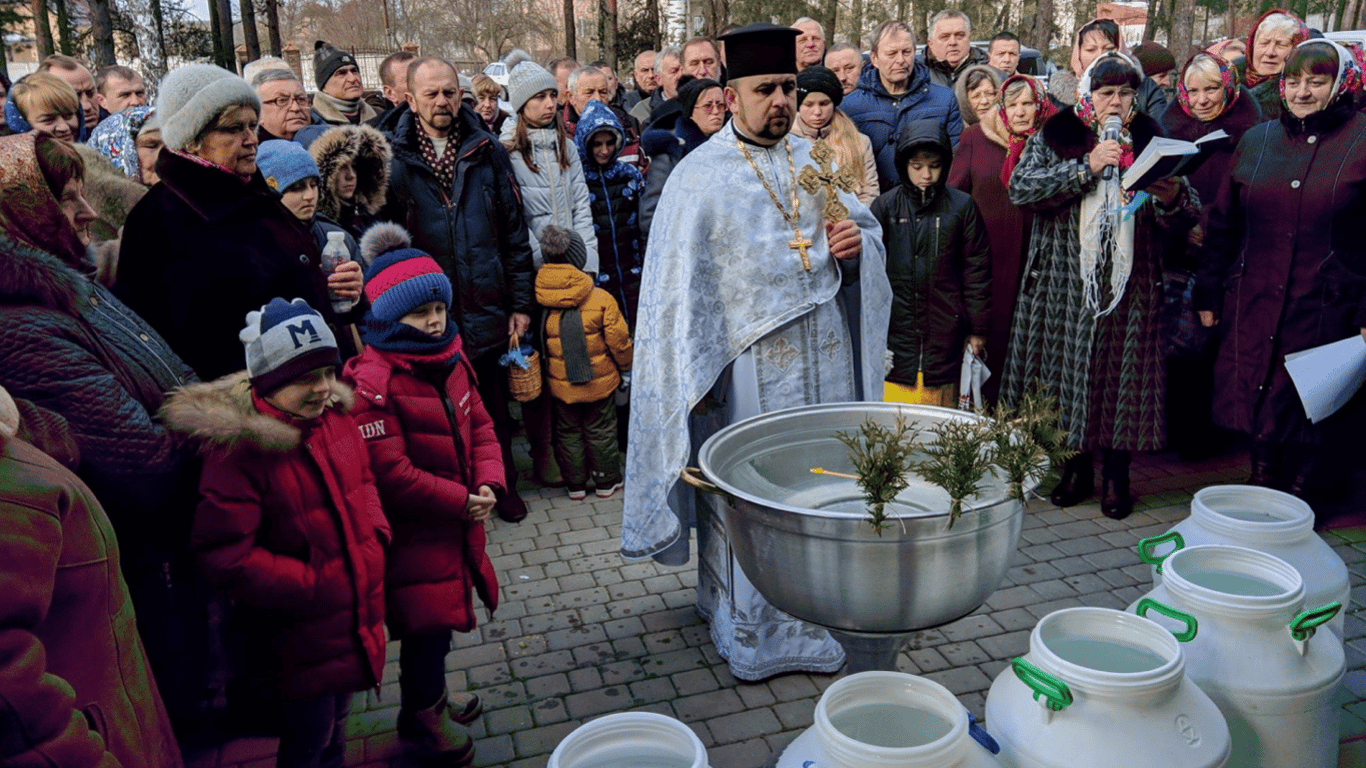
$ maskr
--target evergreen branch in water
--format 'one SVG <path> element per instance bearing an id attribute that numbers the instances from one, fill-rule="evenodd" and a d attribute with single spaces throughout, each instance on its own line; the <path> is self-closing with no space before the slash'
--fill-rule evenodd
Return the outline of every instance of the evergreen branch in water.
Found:
<path id="1" fill-rule="evenodd" d="M 907 422 L 904 416 L 898 416 L 893 427 L 886 427 L 871 419 L 864 420 L 858 433 L 838 433 L 836 437 L 849 448 L 849 455 L 858 477 L 857 483 L 864 493 L 863 497 L 869 506 L 869 522 L 880 537 L 887 526 L 885 508 L 909 483 L 907 474 L 911 467 L 916 438 L 921 430 L 916 424 Z"/>
<path id="2" fill-rule="evenodd" d="M 936 439 L 922 447 L 927 459 L 915 463 L 912 469 L 922 478 L 945 489 L 949 494 L 951 502 L 948 528 L 952 528 L 961 514 L 964 500 L 979 493 L 983 482 L 995 459 L 993 428 L 989 420 L 950 419 L 936 425 Z"/>

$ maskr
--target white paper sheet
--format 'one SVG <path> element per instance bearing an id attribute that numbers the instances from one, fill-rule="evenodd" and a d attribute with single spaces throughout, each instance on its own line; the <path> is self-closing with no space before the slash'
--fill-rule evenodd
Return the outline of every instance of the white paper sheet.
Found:
<path id="1" fill-rule="evenodd" d="M 1311 423 L 1317 423 L 1336 412 L 1354 396 L 1366 380 L 1366 340 L 1358 333 L 1350 337 L 1333 343 L 1287 355 L 1285 359 L 1286 368 L 1298 392 Z"/>

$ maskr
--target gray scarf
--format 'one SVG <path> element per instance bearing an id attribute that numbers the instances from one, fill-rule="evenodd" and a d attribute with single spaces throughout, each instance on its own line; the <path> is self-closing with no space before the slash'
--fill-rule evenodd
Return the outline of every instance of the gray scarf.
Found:
<path id="1" fill-rule="evenodd" d="M 322 91 L 317 91 L 314 96 L 315 100 L 323 100 L 327 102 L 338 112 L 343 115 L 358 115 L 362 108 L 361 103 L 362 99 L 346 100 L 333 97 Z"/>
<path id="2" fill-rule="evenodd" d="M 578 306 L 561 310 L 559 328 L 559 333 L 568 381 L 573 384 L 584 384 L 593 381 L 593 371 L 588 351 L 581 313 Z"/>

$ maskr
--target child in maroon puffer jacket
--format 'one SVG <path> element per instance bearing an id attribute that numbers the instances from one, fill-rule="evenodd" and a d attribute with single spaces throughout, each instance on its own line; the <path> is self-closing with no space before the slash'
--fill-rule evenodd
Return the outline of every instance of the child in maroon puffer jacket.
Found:
<path id="1" fill-rule="evenodd" d="M 302 299 L 276 299 L 249 315 L 240 337 L 246 348 L 247 371 L 175 391 L 162 410 L 168 425 L 202 443 L 206 454 L 200 485 L 202 500 L 194 516 L 191 541 L 207 579 L 237 599 L 239 620 L 247 630 L 251 669 L 278 687 L 285 698 L 277 767 L 341 766 L 345 754 L 342 726 L 353 692 L 379 686 L 384 662 L 384 549 L 390 534 L 361 434 L 347 413 L 352 392 L 334 378 L 340 363 L 337 343 L 324 318 Z"/>
<path id="2" fill-rule="evenodd" d="M 473 759 L 473 744 L 468 734 L 451 723 L 472 723 L 482 711 L 477 696 L 458 708 L 449 705 L 445 679 L 445 658 L 450 649 L 452 631 L 470 632 L 476 625 L 472 592 L 477 592 L 491 613 L 497 604 L 497 580 L 485 549 L 485 523 L 499 496 L 506 492 L 501 447 L 477 390 L 473 369 L 463 350 L 458 328 L 446 315 L 452 299 L 452 285 L 433 258 L 411 247 L 408 233 L 394 224 L 373 226 L 362 239 L 362 255 L 371 260 L 364 289 L 371 305 L 360 327 L 366 350 L 347 364 L 343 377 L 355 387 L 359 403 L 354 414 L 370 453 L 382 499 L 394 533 L 387 580 L 388 622 L 393 636 L 401 641 L 399 735 L 411 748 L 428 758 L 441 757 L 443 765 L 468 765 Z"/>

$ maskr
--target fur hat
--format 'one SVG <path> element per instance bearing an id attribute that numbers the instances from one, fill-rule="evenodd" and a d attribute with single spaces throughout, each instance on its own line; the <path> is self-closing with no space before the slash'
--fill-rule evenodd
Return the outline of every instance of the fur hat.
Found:
<path id="1" fill-rule="evenodd" d="M 258 394 L 268 395 L 298 377 L 320 367 L 342 365 L 336 339 L 322 316 L 300 297 L 289 301 L 277 297 L 256 311 L 249 312 L 246 317 L 246 326 L 238 335 L 245 347 L 248 377 L 253 388 Z"/>
<path id="2" fill-rule="evenodd" d="M 558 91 L 558 85 L 553 75 L 548 71 L 534 62 L 524 61 L 516 66 L 510 73 L 508 86 L 509 100 L 514 114 L 518 113 L 527 102 L 537 94 L 548 89 Z"/>
<path id="3" fill-rule="evenodd" d="M 263 142 L 258 146 L 257 163 L 268 186 L 278 194 L 282 195 L 295 183 L 308 178 L 320 178 L 319 170 L 308 150 L 296 142 L 276 139 Z"/>
<path id="4" fill-rule="evenodd" d="M 587 259 L 586 247 L 582 238 L 577 231 L 553 225 L 547 225 L 540 238 L 543 261 L 548 264 L 561 263 L 569 264 L 581 269 L 585 266 Z"/>
<path id="5" fill-rule="evenodd" d="M 358 66 L 354 57 L 350 54 L 324 41 L 315 41 L 314 68 L 316 82 L 318 90 L 323 90 L 326 84 L 339 68 L 346 66 Z"/>
<path id="6" fill-rule="evenodd" d="M 172 71 L 161 81 L 156 106 L 156 113 L 161 124 L 163 139 L 169 149 L 183 151 L 228 108 L 236 106 L 252 107 L 259 117 L 262 106 L 258 95 L 244 80 L 227 70 L 209 64 L 188 64 Z"/>
<path id="7" fill-rule="evenodd" d="M 370 302 L 370 314 L 381 321 L 396 322 L 423 304 L 440 300 L 450 309 L 453 299 L 453 290 L 449 279 L 435 260 L 422 251 L 411 247 L 411 237 L 405 229 L 393 223 L 381 223 L 370 228 L 362 237 L 361 246 L 362 257 L 371 262 L 365 277 L 365 293 Z"/>

